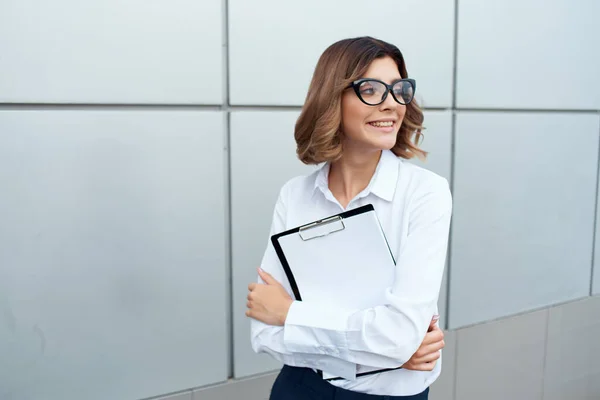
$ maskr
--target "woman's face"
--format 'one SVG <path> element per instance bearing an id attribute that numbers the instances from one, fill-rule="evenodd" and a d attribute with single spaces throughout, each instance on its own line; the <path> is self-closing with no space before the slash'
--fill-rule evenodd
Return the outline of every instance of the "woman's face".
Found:
<path id="1" fill-rule="evenodd" d="M 390 149 L 395 145 L 397 135 L 406 111 L 406 106 L 396 102 L 390 92 L 384 102 L 376 106 L 371 106 L 363 103 L 351 87 L 342 94 L 342 129 L 345 149 L 354 148 L 365 150 L 385 150 Z M 374 78 L 389 84 L 401 78 L 397 65 L 393 59 L 389 57 L 373 60 L 363 78 Z"/>

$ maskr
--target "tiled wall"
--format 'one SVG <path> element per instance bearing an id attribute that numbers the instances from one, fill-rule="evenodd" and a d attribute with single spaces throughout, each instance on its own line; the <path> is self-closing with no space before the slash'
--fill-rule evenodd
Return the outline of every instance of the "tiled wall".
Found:
<path id="1" fill-rule="evenodd" d="M 404 52 L 410 75 L 418 81 L 418 99 L 425 107 L 425 148 L 431 156 L 423 165 L 451 180 L 455 207 L 446 279 L 441 296 L 442 323 L 448 328 L 443 375 L 433 388 L 433 400 L 505 399 L 600 399 L 599 347 L 593 342 L 600 332 L 600 290 L 600 243 L 597 194 L 600 127 L 600 2 L 592 0 L 573 2 L 445 0 L 322 1 L 284 2 L 272 0 L 73 1 L 9 0 L 0 3 L 0 316 L 0 399 L 136 399 L 165 395 L 171 400 L 265 398 L 278 363 L 251 350 L 245 308 L 246 286 L 254 277 L 267 241 L 273 206 L 280 186 L 291 177 L 312 170 L 295 159 L 293 128 L 318 56 L 331 43 L 346 36 L 371 35 L 395 43 Z"/>
<path id="2" fill-rule="evenodd" d="M 224 380 L 228 377 L 226 306 L 226 244 L 224 172 L 226 155 L 223 149 L 224 127 L 221 113 L 210 111 L 166 110 L 59 109 L 0 109 L 0 222 L 0 399 L 135 399 Z"/>

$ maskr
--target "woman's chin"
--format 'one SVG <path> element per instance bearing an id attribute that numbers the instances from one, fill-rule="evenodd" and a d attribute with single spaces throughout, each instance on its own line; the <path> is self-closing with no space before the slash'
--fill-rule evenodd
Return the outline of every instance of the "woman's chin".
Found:
<path id="1" fill-rule="evenodd" d="M 345 145 L 349 147 L 350 143 L 354 144 L 352 147 L 361 148 L 364 150 L 379 151 L 392 149 L 396 143 L 396 135 L 389 135 L 389 137 L 385 137 L 373 138 L 374 137 L 367 138 L 363 138 L 363 140 L 357 141 L 353 141 Z"/>
<path id="2" fill-rule="evenodd" d="M 394 135 L 394 137 L 387 140 L 378 140 L 377 142 L 373 143 L 374 147 L 378 149 L 379 150 L 388 150 L 392 149 L 395 145 L 396 141 L 396 137 Z"/>

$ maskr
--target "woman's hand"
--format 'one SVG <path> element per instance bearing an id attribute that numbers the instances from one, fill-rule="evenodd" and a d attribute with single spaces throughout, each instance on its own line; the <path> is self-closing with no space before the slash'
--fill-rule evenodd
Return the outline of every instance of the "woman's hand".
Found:
<path id="1" fill-rule="evenodd" d="M 432 320 L 427 333 L 419 349 L 413 355 L 410 360 L 403 365 L 402 368 L 410 370 L 423 371 L 432 371 L 440 357 L 440 351 L 445 345 L 443 332 L 437 325 L 437 320 Z"/>
<path id="2" fill-rule="evenodd" d="M 293 301 L 282 285 L 269 274 L 258 267 L 259 276 L 266 284 L 251 283 L 248 287 L 249 290 L 247 306 L 246 316 L 257 320 L 269 325 L 280 326 L 284 325 L 287 317 L 288 311 Z"/>

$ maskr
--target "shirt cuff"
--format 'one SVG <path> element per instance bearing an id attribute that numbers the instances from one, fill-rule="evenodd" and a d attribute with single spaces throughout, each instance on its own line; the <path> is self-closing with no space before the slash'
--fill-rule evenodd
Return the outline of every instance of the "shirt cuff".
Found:
<path id="1" fill-rule="evenodd" d="M 323 354 L 338 357 L 343 357 L 348 352 L 348 348 L 346 336 L 346 329 L 348 317 L 347 314 L 338 310 L 333 311 L 321 306 L 317 307 L 308 303 L 300 301 L 294 301 L 290 307 L 286 319 L 284 333 L 284 345 L 293 352 L 297 352 L 313 354 Z"/>

